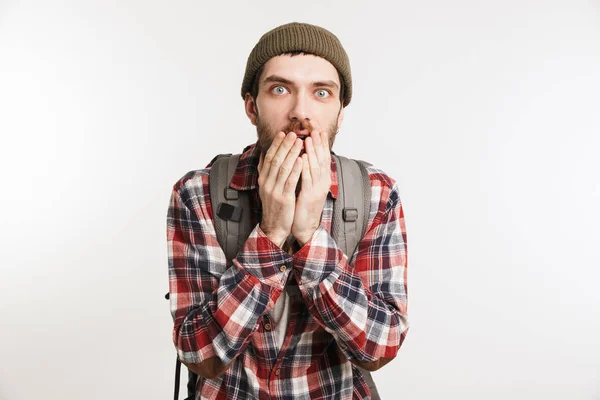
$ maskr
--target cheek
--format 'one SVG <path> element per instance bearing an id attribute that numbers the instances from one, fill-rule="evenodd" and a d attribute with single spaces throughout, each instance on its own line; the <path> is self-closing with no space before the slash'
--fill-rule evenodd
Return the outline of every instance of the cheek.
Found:
<path id="1" fill-rule="evenodd" d="M 337 112 L 333 113 L 329 112 L 318 118 L 318 120 L 313 122 L 313 124 L 317 130 L 321 131 L 326 130 L 331 128 L 331 126 L 337 126 L 338 119 L 338 115 Z"/>
<path id="2" fill-rule="evenodd" d="M 286 119 L 287 115 L 284 108 L 280 106 L 270 105 L 272 104 L 268 104 L 260 109 L 260 114 L 263 119 L 267 121 L 274 126 L 281 126 L 282 123 L 286 123 Z"/>

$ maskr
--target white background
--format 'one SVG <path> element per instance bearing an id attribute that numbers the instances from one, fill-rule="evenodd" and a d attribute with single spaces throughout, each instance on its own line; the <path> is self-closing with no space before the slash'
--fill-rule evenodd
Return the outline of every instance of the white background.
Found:
<path id="1" fill-rule="evenodd" d="M 187 171 L 204 167 L 218 152 L 239 152 L 257 136 L 245 114 L 239 91 L 248 54 L 262 34 L 280 24 L 297 20 L 324 26 L 339 37 L 350 56 L 355 92 L 333 151 L 369 161 L 398 180 L 406 216 L 409 256 L 409 312 L 411 327 L 397 358 L 374 375 L 384 399 L 600 399 L 600 175 L 600 5 L 598 1 L 397 1 L 385 3 L 330 1 L 208 3 L 199 1 L 44 1 L 0 2 L 0 171 L 1 177 L 0 399 L 172 399 L 175 355 L 168 302 L 162 297 L 168 290 L 165 220 L 171 185 Z"/>

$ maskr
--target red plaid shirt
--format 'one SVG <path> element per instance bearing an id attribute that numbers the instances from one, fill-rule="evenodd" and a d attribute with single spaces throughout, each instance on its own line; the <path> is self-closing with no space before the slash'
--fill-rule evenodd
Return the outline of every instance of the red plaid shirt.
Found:
<path id="1" fill-rule="evenodd" d="M 379 369 L 396 356 L 408 330 L 407 309 L 407 245 L 403 210 L 396 182 L 382 171 L 372 167 L 368 168 L 371 186 L 371 211 L 366 233 L 349 259 L 330 236 L 333 205 L 338 193 L 336 164 L 331 162 L 331 187 L 323 212 L 320 226 L 304 246 L 295 245 L 293 254 L 289 254 L 270 241 L 260 228 L 261 206 L 257 183 L 258 150 L 255 144 L 245 147 L 230 187 L 250 191 L 253 229 L 248 239 L 230 264 L 216 238 L 209 187 L 209 165 L 204 169 L 189 172 L 174 184 L 167 216 L 167 233 L 171 314 L 174 321 L 173 338 L 180 360 L 199 375 L 196 396 L 203 399 L 369 399 L 370 392 L 357 365 L 369 370 Z M 301 296 L 293 297 L 288 327 L 282 348 L 278 351 L 269 313 L 286 285 L 298 285 Z"/>

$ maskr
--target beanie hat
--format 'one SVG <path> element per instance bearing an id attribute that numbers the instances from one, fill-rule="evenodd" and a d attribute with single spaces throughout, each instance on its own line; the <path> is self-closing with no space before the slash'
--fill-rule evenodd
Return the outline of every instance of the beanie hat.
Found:
<path id="1" fill-rule="evenodd" d="M 352 91 L 351 71 L 348 57 L 339 40 L 334 34 L 321 27 L 305 23 L 292 22 L 277 27 L 264 34 L 253 49 L 248 58 L 244 77 L 241 89 L 242 98 L 245 98 L 245 94 L 251 90 L 256 73 L 267 61 L 273 57 L 292 51 L 303 51 L 324 58 L 334 66 L 342 77 L 344 89 L 343 107 L 346 107 L 350 102 Z"/>

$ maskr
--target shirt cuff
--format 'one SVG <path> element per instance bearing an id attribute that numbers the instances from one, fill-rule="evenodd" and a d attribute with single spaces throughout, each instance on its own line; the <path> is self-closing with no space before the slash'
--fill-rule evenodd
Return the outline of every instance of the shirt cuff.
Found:
<path id="1" fill-rule="evenodd" d="M 331 277 L 331 274 L 335 272 L 336 278 L 341 273 L 335 269 L 342 260 L 343 253 L 337 246 L 334 239 L 330 235 L 323 225 L 320 225 L 310 238 L 298 252 L 294 253 L 292 257 L 294 272 L 297 276 L 298 283 L 301 290 L 306 290 L 311 289 L 316 286 L 321 282 Z"/>
<path id="2" fill-rule="evenodd" d="M 278 289 L 283 289 L 287 280 L 289 274 L 292 269 L 292 256 L 283 250 L 270 240 L 260 227 L 258 223 L 233 261 L 237 261 L 238 266 L 265 284 Z"/>

